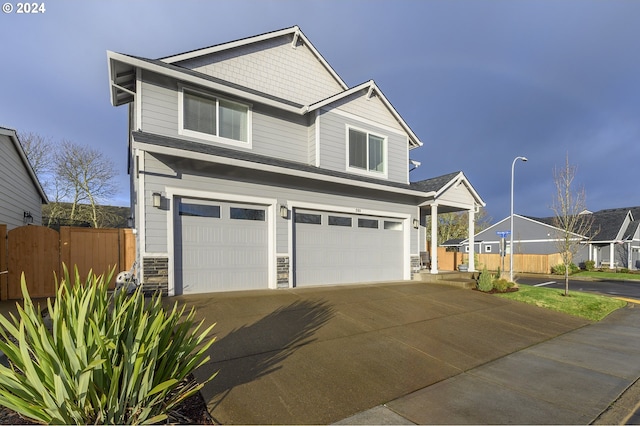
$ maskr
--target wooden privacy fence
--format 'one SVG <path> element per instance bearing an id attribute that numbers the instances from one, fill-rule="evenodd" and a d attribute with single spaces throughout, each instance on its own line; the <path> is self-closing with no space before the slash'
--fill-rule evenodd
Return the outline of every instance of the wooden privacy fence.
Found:
<path id="1" fill-rule="evenodd" d="M 563 263 L 560 253 L 552 254 L 518 254 L 514 255 L 514 272 L 521 272 L 549 274 L 553 266 Z M 438 270 L 456 270 L 459 264 L 468 263 L 468 254 L 456 252 L 447 252 L 445 248 L 439 246 L 438 251 Z M 500 269 L 508 272 L 510 264 L 510 255 L 506 255 L 504 259 L 504 269 L 502 266 L 502 260 L 499 254 L 476 254 L 475 263 L 476 270 L 480 270 L 484 267 L 491 271 L 496 271 Z"/>
<path id="2" fill-rule="evenodd" d="M 115 273 L 130 269 L 135 259 L 135 237 L 131 229 L 91 228 L 61 227 L 59 233 L 52 229 L 40 226 L 25 226 L 6 231 L 6 225 L 0 225 L 0 237 L 5 237 L 0 244 L 0 270 L 9 272 L 0 276 L 0 300 L 15 299 L 22 298 L 20 282 L 23 271 L 31 298 L 55 296 L 55 274 L 60 278 L 62 271 L 62 263 L 66 264 L 72 274 L 76 265 L 81 278 L 85 279 L 90 270 L 97 274 L 107 273 L 115 266 Z M 115 274 L 110 283 L 112 288 L 115 284 Z"/>

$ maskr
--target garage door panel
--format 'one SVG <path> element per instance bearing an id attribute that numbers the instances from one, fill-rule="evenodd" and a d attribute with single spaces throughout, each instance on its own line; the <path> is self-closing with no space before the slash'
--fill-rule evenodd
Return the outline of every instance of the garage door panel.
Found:
<path id="1" fill-rule="evenodd" d="M 402 220 L 395 218 L 384 218 L 340 213 L 297 210 L 295 215 L 294 270 L 296 286 L 332 284 L 401 279 L 404 277 L 404 239 L 402 229 Z M 300 223 L 298 219 L 308 219 L 313 215 L 321 215 L 321 224 Z"/>
<path id="2" fill-rule="evenodd" d="M 266 206 L 247 205 L 222 201 L 178 198 L 174 228 L 175 236 L 175 266 L 176 292 L 180 294 L 263 288 L 267 288 L 268 278 L 268 231 L 266 218 L 267 210 Z"/>

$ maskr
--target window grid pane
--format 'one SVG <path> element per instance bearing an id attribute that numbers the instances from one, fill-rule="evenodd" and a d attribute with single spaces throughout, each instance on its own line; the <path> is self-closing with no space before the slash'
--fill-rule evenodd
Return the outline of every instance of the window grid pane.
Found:
<path id="1" fill-rule="evenodd" d="M 297 223 L 312 224 L 316 224 L 320 225 L 321 223 L 321 215 L 317 214 L 300 213 L 296 213 L 295 216 L 295 220 Z"/>
<path id="2" fill-rule="evenodd" d="M 352 218 L 350 217 L 334 216 L 329 215 L 331 216 L 328 216 L 328 224 L 331 226 L 340 226 L 351 227 L 352 225 Z"/>
<path id="3" fill-rule="evenodd" d="M 234 103 L 221 100 L 219 103 L 220 125 L 220 136 L 227 138 L 245 142 L 247 141 L 247 108 L 243 106 Z"/>
<path id="4" fill-rule="evenodd" d="M 230 218 L 233 219 L 242 220 L 265 221 L 265 210 L 259 209 L 255 209 L 235 207 L 230 207 Z"/>
<path id="5" fill-rule="evenodd" d="M 203 97 L 184 91 L 184 112 L 183 127 L 187 129 L 209 134 L 216 135 L 216 99 Z"/>
<path id="6" fill-rule="evenodd" d="M 349 129 L 349 166 L 363 169 L 367 169 L 367 152 L 366 134 L 352 129 Z"/>
<path id="7" fill-rule="evenodd" d="M 358 227 L 361 228 L 366 228 L 377 229 L 378 227 L 378 220 L 372 219 L 367 219 L 359 218 L 358 221 Z"/>
<path id="8" fill-rule="evenodd" d="M 382 138 L 376 136 L 370 135 L 369 138 L 369 170 L 372 170 L 380 172 L 384 172 L 383 146 L 384 142 Z"/>

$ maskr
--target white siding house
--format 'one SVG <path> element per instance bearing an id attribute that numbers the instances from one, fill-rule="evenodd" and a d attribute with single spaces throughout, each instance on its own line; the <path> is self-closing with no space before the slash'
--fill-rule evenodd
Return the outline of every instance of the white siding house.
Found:
<path id="1" fill-rule="evenodd" d="M 19 141 L 16 131 L 11 129 L 0 127 L 0 224 L 6 224 L 8 230 L 28 224 L 42 225 L 42 204 L 49 202 L 32 168 Z"/>
<path id="2" fill-rule="evenodd" d="M 318 52 L 298 27 L 294 27 L 159 59 L 107 52 L 113 106 L 130 105 L 129 137 L 133 208 L 138 240 L 140 273 L 143 284 L 175 294 L 410 279 L 425 245 L 425 216 L 453 210 L 475 211 L 483 202 L 461 172 L 412 184 L 409 179 L 409 152 L 423 145 L 373 81 L 349 88 Z"/>

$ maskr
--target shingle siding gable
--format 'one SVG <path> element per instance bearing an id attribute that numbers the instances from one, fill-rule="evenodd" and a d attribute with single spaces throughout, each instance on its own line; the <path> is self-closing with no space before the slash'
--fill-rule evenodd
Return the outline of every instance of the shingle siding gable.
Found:
<path id="1" fill-rule="evenodd" d="M 301 43 L 292 48 L 293 34 L 283 36 L 175 63 L 177 65 L 217 78 L 298 103 L 306 105 L 328 97 L 343 90 L 340 84 L 327 70 L 309 48 Z"/>

